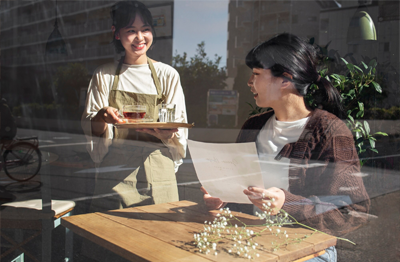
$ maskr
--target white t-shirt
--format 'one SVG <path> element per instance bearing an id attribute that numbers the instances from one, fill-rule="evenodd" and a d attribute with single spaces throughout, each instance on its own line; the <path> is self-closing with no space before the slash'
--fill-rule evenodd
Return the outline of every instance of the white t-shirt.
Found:
<path id="1" fill-rule="evenodd" d="M 256 144 L 265 188 L 276 187 L 288 190 L 289 188 L 289 179 L 288 174 L 290 159 L 286 158 L 282 158 L 278 161 L 274 159 L 276 156 L 286 144 L 296 142 L 299 138 L 304 129 L 306 123 L 309 117 L 291 122 L 278 121 L 273 114 L 263 127 L 257 137 Z"/>
<path id="2" fill-rule="evenodd" d="M 96 69 L 92 77 L 87 94 L 86 107 L 82 116 L 82 127 L 89 143 L 87 147 L 89 153 L 95 163 L 100 163 L 108 151 L 108 147 L 112 144 L 113 134 L 113 127 L 110 123 L 103 136 L 101 137 L 92 136 L 91 124 L 91 120 L 101 108 L 109 106 L 109 95 L 114 81 L 116 69 L 118 62 L 103 65 Z M 184 94 L 180 81 L 179 73 L 172 67 L 161 62 L 155 62 L 153 64 L 160 82 L 162 92 L 166 98 L 165 103 L 172 103 L 176 104 L 176 115 L 175 122 L 187 123 L 187 118 Z M 157 94 L 157 90 L 148 64 L 136 65 L 131 65 L 123 64 L 121 68 L 117 90 L 125 91 L 143 94 Z M 183 159 L 186 155 L 186 147 L 188 135 L 188 130 L 185 128 L 179 128 L 176 136 L 172 139 L 161 141 L 168 147 L 174 161 L 176 172 Z"/>

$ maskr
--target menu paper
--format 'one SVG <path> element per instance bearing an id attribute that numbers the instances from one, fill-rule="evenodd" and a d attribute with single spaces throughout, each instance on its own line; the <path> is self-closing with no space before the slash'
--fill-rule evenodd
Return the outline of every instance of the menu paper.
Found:
<path id="1" fill-rule="evenodd" d="M 254 142 L 248 143 L 207 143 L 188 140 L 188 146 L 194 167 L 198 178 L 203 187 L 206 189 L 211 196 L 220 198 L 223 202 L 244 203 L 252 203 L 242 191 L 250 186 L 264 188 L 264 185 L 261 172 L 256 146 Z"/>

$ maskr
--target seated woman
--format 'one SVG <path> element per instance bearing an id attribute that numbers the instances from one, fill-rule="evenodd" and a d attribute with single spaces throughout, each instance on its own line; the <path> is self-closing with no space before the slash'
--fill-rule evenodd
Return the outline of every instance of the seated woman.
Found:
<path id="1" fill-rule="evenodd" d="M 333 114 L 321 109 L 311 108 L 305 103 L 304 96 L 310 92 L 310 87 L 316 83 L 319 91 L 312 95 L 319 101 L 325 101 L 324 107 L 337 115 L 341 112 L 341 96 L 328 80 L 320 77 L 316 69 L 316 51 L 313 46 L 292 34 L 281 34 L 253 48 L 246 57 L 246 63 L 253 71 L 248 83 L 257 105 L 264 108 L 273 108 L 270 111 L 253 116 L 246 121 L 239 134 L 237 142 L 255 142 L 260 159 L 273 155 L 273 159 L 265 162 L 280 161 L 281 169 L 268 164 L 262 165 L 263 178 L 266 184 L 270 184 L 271 176 L 280 177 L 279 185 L 265 189 L 254 187 L 250 187 L 244 191 L 256 208 L 263 209 L 263 204 L 270 204 L 275 215 L 281 208 L 300 222 L 319 230 L 337 236 L 345 234 L 365 222 L 365 216 L 353 215 L 368 212 L 370 202 L 361 177 L 359 161 L 352 134 L 343 121 Z M 220 199 L 211 196 L 202 188 L 207 206 L 212 209 L 217 209 L 226 205 Z M 332 246 L 326 254 L 332 258 L 328 261 L 336 261 L 336 250 Z"/>

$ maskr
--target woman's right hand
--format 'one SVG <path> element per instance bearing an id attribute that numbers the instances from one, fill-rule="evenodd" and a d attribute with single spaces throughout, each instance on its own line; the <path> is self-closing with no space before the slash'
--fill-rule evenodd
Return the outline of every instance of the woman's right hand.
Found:
<path id="1" fill-rule="evenodd" d="M 220 199 L 221 198 L 212 197 L 202 185 L 200 189 L 204 194 L 203 198 L 206 205 L 209 209 L 214 210 L 222 208 L 227 204 Z"/>
<path id="2" fill-rule="evenodd" d="M 120 115 L 118 109 L 117 109 L 113 107 L 105 107 L 101 109 L 100 109 L 95 118 L 98 118 L 98 120 L 110 124 L 122 123 L 124 121 L 119 117 Z"/>
<path id="3" fill-rule="evenodd" d="M 93 134 L 98 136 L 102 135 L 105 131 L 107 127 L 107 124 L 110 124 L 123 123 L 123 121 L 119 116 L 119 110 L 113 107 L 105 107 L 101 109 L 100 109 L 96 115 L 92 120 L 92 132 Z"/>

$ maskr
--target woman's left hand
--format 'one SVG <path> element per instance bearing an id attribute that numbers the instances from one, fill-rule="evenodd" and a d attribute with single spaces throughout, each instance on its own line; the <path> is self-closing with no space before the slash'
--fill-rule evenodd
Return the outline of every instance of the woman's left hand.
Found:
<path id="1" fill-rule="evenodd" d="M 248 197 L 251 202 L 261 210 L 265 210 L 264 206 L 263 208 L 263 203 L 271 208 L 271 214 L 275 216 L 282 207 L 285 201 L 285 193 L 281 189 L 274 187 L 273 187 L 266 189 L 255 187 L 248 187 L 250 188 L 244 190 L 244 192 Z"/>
<path id="2" fill-rule="evenodd" d="M 157 128 L 153 129 L 138 129 L 135 131 L 145 133 L 155 136 L 161 140 L 165 140 L 172 139 L 175 135 L 176 132 L 178 132 L 178 129 L 160 129 Z"/>

